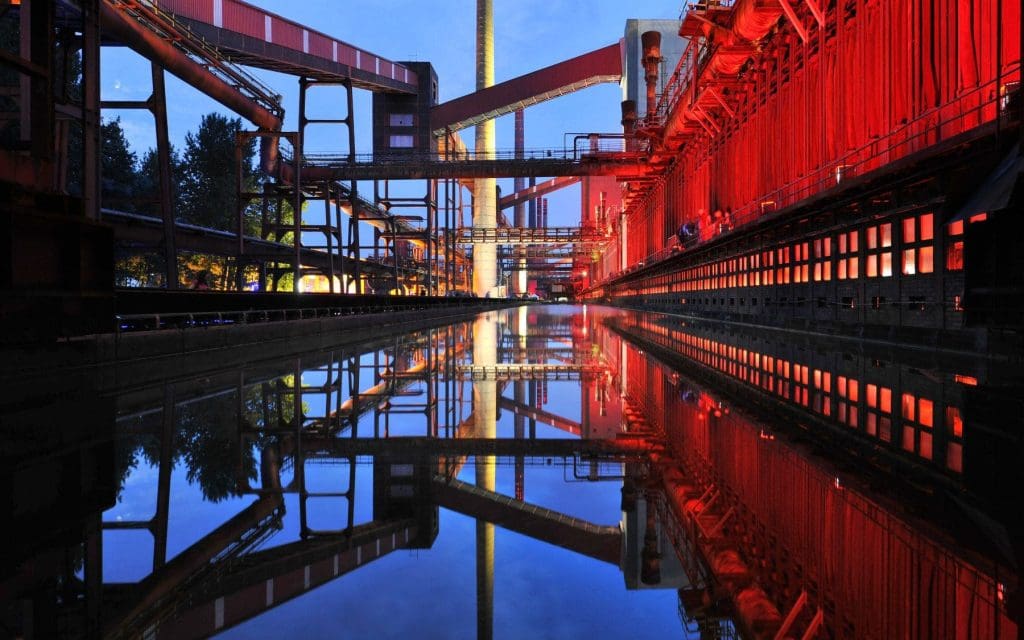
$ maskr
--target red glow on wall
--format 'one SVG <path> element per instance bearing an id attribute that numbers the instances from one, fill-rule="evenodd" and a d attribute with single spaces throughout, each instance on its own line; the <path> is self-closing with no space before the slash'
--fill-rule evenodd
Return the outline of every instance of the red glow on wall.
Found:
<path id="1" fill-rule="evenodd" d="M 628 204 L 627 265 L 634 265 L 667 252 L 666 242 L 684 222 L 698 222 L 700 237 L 705 240 L 876 170 L 994 121 L 1008 102 L 1008 88 L 1020 85 L 1020 2 L 988 0 L 910 0 L 898 2 L 852 1 L 832 4 L 820 17 L 805 3 L 793 3 L 795 19 L 785 17 L 774 3 L 736 2 L 726 18 L 691 10 L 682 29 L 692 42 L 666 92 L 663 106 L 667 111 L 659 153 L 674 164 L 657 184 L 641 186 Z M 919 274 L 931 262 L 927 251 L 908 256 L 907 271 Z M 731 213 L 732 224 L 715 224 L 715 212 Z M 930 240 L 918 234 L 913 242 Z"/>

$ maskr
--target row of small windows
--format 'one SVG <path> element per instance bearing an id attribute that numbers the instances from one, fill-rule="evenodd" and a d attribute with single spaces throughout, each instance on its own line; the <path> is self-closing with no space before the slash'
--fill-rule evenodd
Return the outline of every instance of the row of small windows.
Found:
<path id="1" fill-rule="evenodd" d="M 641 327 L 651 335 L 651 339 L 694 360 L 754 386 L 761 388 L 852 428 L 863 429 L 867 435 L 898 446 L 924 459 L 934 460 L 933 435 L 935 406 L 931 399 L 907 391 L 899 395 L 900 434 L 893 431 L 894 392 L 891 388 L 875 383 L 862 384 L 858 380 L 740 347 L 670 329 L 665 326 L 641 322 Z M 962 473 L 963 424 L 958 408 L 948 405 L 945 412 L 946 466 L 952 471 Z"/>
<path id="2" fill-rule="evenodd" d="M 902 243 L 897 252 L 894 246 L 894 222 L 888 222 L 753 253 L 687 269 L 680 272 L 656 277 L 643 286 L 631 291 L 638 294 L 702 291 L 726 288 L 767 286 L 797 283 L 883 278 L 892 277 L 896 266 L 907 276 L 933 273 L 935 269 L 935 220 L 933 212 L 908 217 L 899 221 Z M 963 220 L 951 224 L 946 228 L 950 237 L 946 247 L 945 266 L 947 271 L 963 270 Z M 864 241 L 861 247 L 862 232 Z"/>

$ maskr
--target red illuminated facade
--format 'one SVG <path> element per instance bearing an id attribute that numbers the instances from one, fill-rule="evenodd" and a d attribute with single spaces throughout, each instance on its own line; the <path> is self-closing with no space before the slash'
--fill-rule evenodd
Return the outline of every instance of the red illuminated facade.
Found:
<path id="1" fill-rule="evenodd" d="M 623 222 L 600 259 L 590 296 L 702 315 L 775 323 L 921 327 L 954 333 L 966 327 L 1002 322 L 988 312 L 1001 304 L 986 293 L 995 283 L 1017 287 L 1012 249 L 1000 236 L 1019 238 L 1019 223 L 997 213 L 1020 200 L 1011 169 L 1008 199 L 985 199 L 1000 164 L 1013 163 L 1019 155 L 1021 23 L 1020 2 L 964 0 L 889 2 L 854 0 L 840 3 L 738 0 L 695 4 L 684 16 L 679 35 L 689 38 L 689 46 L 661 96 L 657 117 L 640 121 L 635 135 L 650 142 L 650 164 L 661 168 L 659 178 L 631 184 Z M 675 233 L 685 222 L 697 226 L 697 238 L 681 247 Z M 1004 256 L 995 262 L 972 256 L 971 243 Z"/>

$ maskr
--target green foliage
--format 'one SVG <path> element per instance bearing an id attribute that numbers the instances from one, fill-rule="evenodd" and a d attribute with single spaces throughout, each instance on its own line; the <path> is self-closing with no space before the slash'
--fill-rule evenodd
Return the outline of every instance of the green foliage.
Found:
<path id="1" fill-rule="evenodd" d="M 181 205 L 178 218 L 197 225 L 226 230 L 236 230 L 238 200 L 237 165 L 235 155 L 235 137 L 242 129 L 242 121 L 237 118 L 231 119 L 216 113 L 204 115 L 197 133 L 187 133 L 180 184 Z M 242 148 L 242 183 L 245 190 L 250 191 L 255 189 L 256 177 L 253 165 L 255 154 L 255 140 L 250 140 Z M 248 206 L 244 216 L 244 231 L 252 233 L 257 231 L 260 216 L 258 207 Z"/>
<path id="2" fill-rule="evenodd" d="M 160 181 L 158 155 L 156 149 L 150 148 L 142 157 L 137 174 L 134 212 L 161 218 L 160 201 Z M 180 181 L 183 171 L 182 161 L 178 152 L 172 145 L 170 151 L 171 187 L 171 197 L 172 211 L 176 212 L 181 210 L 180 189 Z"/>
<path id="3" fill-rule="evenodd" d="M 136 155 L 130 148 L 119 118 L 101 123 L 101 152 L 102 198 L 104 207 L 122 210 L 134 211 L 134 202 L 137 192 L 137 170 L 138 160 Z"/>
<path id="4" fill-rule="evenodd" d="M 239 162 L 236 158 L 236 136 L 242 129 L 242 120 L 212 113 L 204 116 L 198 129 L 187 134 L 185 148 L 181 153 L 171 147 L 171 204 L 176 220 L 218 230 L 237 231 Z M 119 118 L 102 123 L 102 195 L 103 207 L 157 217 L 161 217 L 159 167 L 156 150 L 149 149 L 139 158 L 130 147 Z M 284 243 L 292 242 L 294 215 L 290 189 L 278 190 L 267 181 L 265 206 L 256 198 L 246 201 L 241 228 L 244 234 Z M 116 278 L 119 286 L 163 286 L 163 261 L 159 255 L 129 253 L 118 257 Z M 230 261 L 222 257 L 181 254 L 179 264 L 180 286 L 191 287 L 198 271 L 206 271 L 213 276 L 212 288 L 234 288 L 235 276 Z M 250 140 L 241 147 L 242 188 L 248 192 L 260 191 L 266 178 L 256 166 L 256 140 Z M 80 181 L 78 169 L 72 166 L 69 170 L 69 191 Z M 291 275 L 279 283 L 279 289 L 291 289 Z M 81 135 L 72 133 L 73 141 L 79 149 Z M 247 280 L 256 277 L 247 273 Z"/>
<path id="5" fill-rule="evenodd" d="M 137 287 L 158 288 L 164 286 L 165 265 L 163 255 L 159 254 L 120 250 L 115 253 L 115 286 L 122 287 Z"/>

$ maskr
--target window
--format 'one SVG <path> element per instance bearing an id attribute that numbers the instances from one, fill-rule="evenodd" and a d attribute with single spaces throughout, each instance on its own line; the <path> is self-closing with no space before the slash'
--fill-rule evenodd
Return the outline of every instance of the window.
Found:
<path id="1" fill-rule="evenodd" d="M 815 281 L 830 281 L 832 276 L 831 250 L 832 242 L 831 238 L 818 238 L 813 242 L 814 256 L 813 277 Z"/>
<path id="2" fill-rule="evenodd" d="M 788 284 L 790 281 L 790 269 L 788 265 L 790 261 L 790 247 L 783 247 L 778 249 L 777 250 L 777 264 L 779 265 L 776 271 L 776 284 Z"/>
<path id="3" fill-rule="evenodd" d="M 934 216 L 931 212 L 920 215 L 908 217 L 902 221 L 903 243 L 904 248 L 902 252 L 902 274 L 907 275 L 930 273 L 934 271 Z"/>
<path id="4" fill-rule="evenodd" d="M 812 377 L 813 386 L 814 390 L 812 396 L 812 410 L 826 416 L 832 415 L 832 399 L 831 372 L 814 369 Z"/>
<path id="5" fill-rule="evenodd" d="M 868 278 L 892 276 L 892 252 L 883 249 L 891 249 L 892 243 L 891 222 L 875 226 L 868 227 L 866 231 L 866 274 Z"/>
<path id="6" fill-rule="evenodd" d="M 874 384 L 866 384 L 865 391 L 867 408 L 866 417 L 866 433 L 887 442 L 891 440 L 892 389 L 885 387 L 881 387 Z"/>
<path id="7" fill-rule="evenodd" d="M 945 421 L 947 441 L 946 462 L 947 468 L 956 473 L 962 473 L 962 467 L 963 463 L 962 456 L 963 439 L 964 433 L 963 423 L 959 409 L 955 407 L 947 407 L 945 414 Z"/>
<path id="8" fill-rule="evenodd" d="M 807 261 L 810 259 L 808 242 L 804 242 L 793 245 L 793 260 L 797 263 L 792 267 L 793 271 L 793 281 L 798 283 L 809 281 L 809 265 Z"/>
<path id="9" fill-rule="evenodd" d="M 414 148 L 414 137 L 411 135 L 391 135 L 389 139 L 389 146 L 392 148 Z"/>
<path id="10" fill-rule="evenodd" d="M 414 125 L 414 118 L 413 114 L 393 113 L 389 115 L 389 125 L 392 127 L 410 127 Z"/>
<path id="11" fill-rule="evenodd" d="M 964 267 L 964 259 L 963 255 L 964 247 L 964 242 L 962 237 L 964 232 L 964 222 L 960 220 L 950 224 L 946 230 L 950 238 L 947 242 L 945 263 L 947 271 L 961 271 Z"/>
<path id="12" fill-rule="evenodd" d="M 853 379 L 848 379 L 843 376 L 837 376 L 837 383 L 839 399 L 837 403 L 837 419 L 841 422 L 855 428 L 859 426 L 858 414 L 859 394 L 859 384 L 857 380 Z"/>
<path id="13" fill-rule="evenodd" d="M 855 230 L 847 233 L 841 233 L 838 237 L 838 253 L 840 257 L 837 262 L 837 275 L 838 279 L 857 279 L 859 276 L 859 259 L 856 255 L 858 251 L 858 242 L 859 232 Z"/>
<path id="14" fill-rule="evenodd" d="M 933 440 L 932 431 L 934 424 L 934 406 L 932 400 L 921 398 L 909 393 L 903 393 L 901 397 L 901 414 L 903 423 L 901 445 L 906 451 L 915 453 L 924 458 L 931 460 L 933 456 L 932 444 Z"/>

